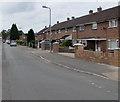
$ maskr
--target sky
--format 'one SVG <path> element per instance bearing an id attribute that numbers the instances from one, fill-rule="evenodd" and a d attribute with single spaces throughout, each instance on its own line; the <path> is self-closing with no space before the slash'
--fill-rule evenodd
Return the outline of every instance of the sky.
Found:
<path id="1" fill-rule="evenodd" d="M 10 2 L 6 0 L 2 1 L 2 0 L 0 2 L 0 31 L 4 29 L 6 30 L 10 29 L 13 23 L 16 24 L 19 30 L 23 30 L 26 34 L 28 31 L 28 30 L 32 28 L 33 29 L 35 33 L 39 32 L 40 30 L 49 25 L 49 10 L 41 7 L 44 5 L 51 8 L 52 12 L 52 25 L 56 24 L 58 22 L 56 21 L 62 22 L 67 20 L 67 17 L 71 18 L 73 15 L 75 18 L 83 16 L 88 14 L 89 10 L 93 10 L 95 13 L 97 10 L 97 8 L 101 6 L 103 10 L 113 7 L 118 5 L 118 1 L 120 0 L 84 0 L 84 3 L 83 0 L 69 0 L 69 3 L 68 0 L 33 0 L 21 0 L 15 1 L 17 0 L 11 0 L 11 2 Z"/>

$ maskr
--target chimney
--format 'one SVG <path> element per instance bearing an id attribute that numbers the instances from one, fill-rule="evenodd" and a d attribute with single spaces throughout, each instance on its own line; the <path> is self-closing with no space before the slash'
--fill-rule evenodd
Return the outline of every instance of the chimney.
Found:
<path id="1" fill-rule="evenodd" d="M 74 17 L 73 15 L 71 18 L 72 20 L 76 18 Z"/>
<path id="2" fill-rule="evenodd" d="M 102 10 L 102 8 L 100 6 L 98 9 L 97 7 L 97 12 L 101 12 Z"/>
<path id="3" fill-rule="evenodd" d="M 90 9 L 89 14 L 93 14 L 93 10 L 91 10 Z"/>
<path id="4" fill-rule="evenodd" d="M 68 21 L 71 19 L 68 17 L 67 20 Z"/>
<path id="5" fill-rule="evenodd" d="M 59 21 L 57 21 L 57 24 L 59 24 Z"/>

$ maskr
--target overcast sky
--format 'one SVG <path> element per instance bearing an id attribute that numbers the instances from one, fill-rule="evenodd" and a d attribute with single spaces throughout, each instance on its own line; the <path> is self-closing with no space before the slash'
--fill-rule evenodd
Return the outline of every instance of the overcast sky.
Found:
<path id="1" fill-rule="evenodd" d="M 17 2 L 13 0 L 10 2 L 4 0 L 4 2 L 1 2 L 0 5 L 1 9 L 0 7 L 0 31 L 3 29 L 9 29 L 13 23 L 17 24 L 18 28 L 18 29 L 22 29 L 25 33 L 29 31 L 28 30 L 32 28 L 35 31 L 33 32 L 37 32 L 44 28 L 44 26 L 48 26 L 49 24 L 49 10 L 41 7 L 43 6 L 41 5 L 45 5 L 51 8 L 52 10 L 52 25 L 56 23 L 57 21 L 61 22 L 65 21 L 67 17 L 69 17 L 71 18 L 73 15 L 75 18 L 78 17 L 85 15 L 87 15 L 90 9 L 94 10 L 95 13 L 97 8 L 98 7 L 100 6 L 104 9 L 102 10 L 107 9 L 118 5 L 118 1 L 120 0 L 102 0 L 84 0 L 84 2 L 83 2 L 80 0 L 72 0 L 68 2 L 67 0 L 66 1 L 58 0 L 55 2 L 52 0 L 52 2 L 48 2 L 48 0 L 40 0 L 42 1 L 37 0 L 37 2 L 30 1 L 24 0 L 24 2 L 20 0 Z M 90 2 L 87 2 L 88 1 Z M 100 2 L 101 1 L 103 2 Z M 108 2 L 109 1 L 111 2 Z"/>

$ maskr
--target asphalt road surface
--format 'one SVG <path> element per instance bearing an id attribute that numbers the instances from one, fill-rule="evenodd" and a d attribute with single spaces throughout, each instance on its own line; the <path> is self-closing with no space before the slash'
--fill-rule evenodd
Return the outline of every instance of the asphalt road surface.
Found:
<path id="1" fill-rule="evenodd" d="M 95 76 L 89 75 L 68 70 L 56 65 L 37 57 L 26 52 L 17 47 L 10 47 L 9 45 L 5 44 L 4 43 L 2 50 L 2 83 L 2 93 L 2 99 L 5 100 L 117 100 L 118 98 L 118 82 L 116 81 L 109 80 Z"/>

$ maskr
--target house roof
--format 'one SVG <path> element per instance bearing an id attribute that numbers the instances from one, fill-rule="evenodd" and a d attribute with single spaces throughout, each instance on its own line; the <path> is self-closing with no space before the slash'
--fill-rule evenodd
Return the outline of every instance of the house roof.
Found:
<path id="1" fill-rule="evenodd" d="M 37 33 L 37 35 L 40 35 L 44 33 L 48 28 L 49 27 L 46 27 L 44 28 Z"/>
<path id="2" fill-rule="evenodd" d="M 118 6 L 108 9 L 98 12 L 96 12 L 92 14 L 86 15 L 78 18 L 74 18 L 73 20 L 66 21 L 53 25 L 51 29 L 54 30 L 56 30 L 66 28 L 74 27 L 81 24 L 88 24 L 93 22 L 97 22 L 98 23 L 107 21 L 113 19 L 118 19 L 118 16 L 120 17 L 120 15 L 118 15 L 118 11 L 119 8 L 120 10 L 120 6 Z M 50 31 L 48 30 L 50 29 L 46 30 L 46 31 Z"/>

